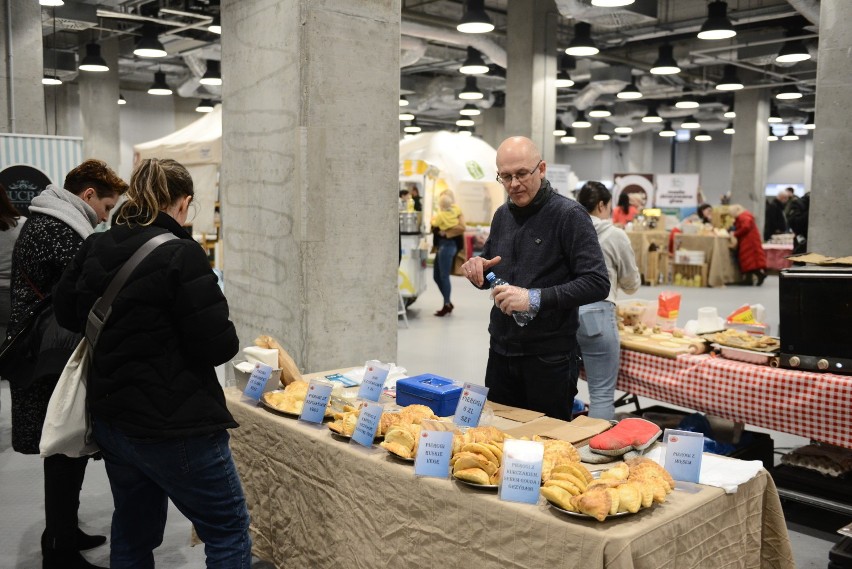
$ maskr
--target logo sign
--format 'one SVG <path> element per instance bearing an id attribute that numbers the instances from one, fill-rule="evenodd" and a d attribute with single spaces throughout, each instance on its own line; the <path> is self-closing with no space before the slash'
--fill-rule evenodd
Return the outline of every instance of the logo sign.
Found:
<path id="1" fill-rule="evenodd" d="M 452 454 L 454 431 L 454 424 L 446 422 L 433 420 L 423 420 L 415 463 L 415 475 L 425 477 L 448 478 L 450 470 L 449 462 Z"/>
<path id="2" fill-rule="evenodd" d="M 382 393 L 385 381 L 390 371 L 390 366 L 379 361 L 375 360 L 366 361 L 364 378 L 358 392 L 357 398 L 366 399 L 372 401 L 378 401 Z"/>
<path id="3" fill-rule="evenodd" d="M 541 483 L 541 475 L 544 447 L 542 443 L 534 441 L 505 440 L 503 450 L 503 458 L 499 496 L 501 500 L 534 504 L 538 503 Z"/>
<path id="4" fill-rule="evenodd" d="M 251 400 L 256 404 L 259 400 L 270 378 L 273 369 L 270 366 L 260 363 L 256 363 L 247 383 L 244 393 L 245 397 Z"/>
<path id="5" fill-rule="evenodd" d="M 312 423 L 321 423 L 324 419 L 326 410 L 333 386 L 330 382 L 319 379 L 312 379 L 309 384 L 304 403 L 302 412 L 300 416 L 300 420 Z"/>
<path id="6" fill-rule="evenodd" d="M 703 433 L 666 429 L 664 434 L 665 452 L 665 468 L 675 480 L 697 483 L 699 482 L 704 444 L 704 438 Z"/>
<path id="7" fill-rule="evenodd" d="M 487 396 L 489 388 L 469 383 L 465 383 L 452 421 L 459 426 L 474 427 L 478 426 L 481 415 Z"/>
<path id="8" fill-rule="evenodd" d="M 471 177 L 475 180 L 479 180 L 484 178 L 484 173 L 483 169 L 479 163 L 473 160 L 470 160 L 465 163 L 466 168 Z"/>
<path id="9" fill-rule="evenodd" d="M 383 404 L 363 402 L 359 415 L 350 443 L 356 443 L 366 447 L 372 447 L 380 421 L 383 410 Z"/>
<path id="10" fill-rule="evenodd" d="M 22 216 L 29 216 L 29 207 L 33 198 L 44 190 L 52 182 L 45 174 L 33 166 L 27 165 L 16 165 L 3 169 L 0 173 L 0 182 L 5 186 L 9 199 Z"/>

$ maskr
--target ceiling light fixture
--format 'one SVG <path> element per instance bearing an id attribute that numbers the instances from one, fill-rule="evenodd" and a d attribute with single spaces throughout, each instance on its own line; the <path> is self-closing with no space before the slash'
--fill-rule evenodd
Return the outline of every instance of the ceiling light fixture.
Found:
<path id="1" fill-rule="evenodd" d="M 147 24 L 143 26 L 142 35 L 137 42 L 133 53 L 138 56 L 152 58 L 165 57 L 167 53 L 163 45 L 159 40 L 155 28 L 151 25 Z"/>
<path id="2" fill-rule="evenodd" d="M 710 134 L 706 130 L 702 130 L 695 136 L 695 140 L 700 142 L 704 142 L 712 140 L 712 138 Z"/>
<path id="3" fill-rule="evenodd" d="M 410 103 L 406 97 L 404 96 L 400 96 L 399 101 L 399 106 L 401 107 L 408 106 Z"/>
<path id="4" fill-rule="evenodd" d="M 736 113 L 734 109 L 734 104 L 732 101 L 730 105 L 728 108 L 728 110 L 724 112 L 723 117 L 729 119 L 737 118 L 736 117 Z"/>
<path id="5" fill-rule="evenodd" d="M 782 87 L 780 91 L 776 94 L 775 98 L 782 100 L 792 100 L 802 98 L 803 94 L 802 93 L 795 84 Z"/>
<path id="6" fill-rule="evenodd" d="M 630 100 L 642 98 L 643 94 L 639 90 L 635 84 L 635 82 L 631 82 L 620 91 L 617 93 L 616 97 L 620 99 L 626 99 Z"/>
<path id="7" fill-rule="evenodd" d="M 781 140 L 786 141 L 794 141 L 799 140 L 799 136 L 796 134 L 794 129 L 792 125 L 790 125 L 786 133 L 781 138 Z"/>
<path id="8" fill-rule="evenodd" d="M 109 67 L 101 54 L 100 46 L 94 42 L 90 42 L 85 45 L 86 54 L 79 65 L 79 69 L 84 71 L 99 72 L 104 72 L 109 71 Z"/>
<path id="9" fill-rule="evenodd" d="M 464 33 L 486 33 L 494 30 L 494 26 L 484 8 L 484 0 L 467 0 L 464 13 L 460 22 L 457 26 L 458 31 Z"/>
<path id="10" fill-rule="evenodd" d="M 415 118 L 412 118 L 409 125 L 404 126 L 403 130 L 404 132 L 413 134 L 421 132 L 422 128 L 418 125 Z"/>
<path id="11" fill-rule="evenodd" d="M 460 127 L 458 130 L 458 134 L 465 136 L 473 136 L 474 132 L 474 131 L 473 127 Z"/>
<path id="12" fill-rule="evenodd" d="M 220 15 L 216 14 L 211 22 L 208 26 L 208 31 L 215 34 L 221 35 L 221 26 Z"/>
<path id="13" fill-rule="evenodd" d="M 584 22 L 577 22 L 574 27 L 574 36 L 565 50 L 566 54 L 577 57 L 589 56 L 597 54 L 600 50 L 595 44 L 591 36 L 591 24 Z"/>
<path id="14" fill-rule="evenodd" d="M 725 64 L 723 74 L 721 81 L 716 85 L 716 89 L 724 91 L 730 91 L 743 89 L 745 87 L 738 76 L 737 71 L 735 66 L 731 64 Z"/>
<path id="15" fill-rule="evenodd" d="M 560 142 L 564 144 L 573 144 L 577 142 L 577 139 L 572 128 L 566 128 L 566 134 L 560 138 Z"/>
<path id="16" fill-rule="evenodd" d="M 467 46 L 467 56 L 459 70 L 460 73 L 468 75 L 479 75 L 488 73 L 489 67 L 485 63 L 480 52 L 475 48 L 471 46 Z"/>
<path id="17" fill-rule="evenodd" d="M 166 78 L 165 73 L 161 71 L 157 71 L 154 75 L 154 82 L 149 88 L 147 92 L 152 95 L 164 96 L 171 95 L 172 91 L 166 82 Z"/>
<path id="18" fill-rule="evenodd" d="M 204 85 L 217 86 L 222 85 L 222 81 L 220 61 L 216 60 L 207 60 L 207 65 L 206 70 L 199 82 Z"/>
<path id="19" fill-rule="evenodd" d="M 574 128 L 588 128 L 592 126 L 590 122 L 586 118 L 584 111 L 578 111 L 577 115 L 571 125 Z"/>
<path id="20" fill-rule="evenodd" d="M 121 93 L 117 101 L 118 106 L 119 105 L 126 105 L 127 103 L 127 102 L 123 95 Z"/>
<path id="21" fill-rule="evenodd" d="M 681 128 L 688 129 L 697 129 L 701 128 L 699 121 L 692 116 L 688 116 L 681 124 Z"/>
<path id="22" fill-rule="evenodd" d="M 203 113 L 211 113 L 214 109 L 214 105 L 211 99 L 201 99 L 196 108 L 194 109 L 198 112 Z"/>
<path id="23" fill-rule="evenodd" d="M 770 129 L 770 133 L 767 138 L 767 140 L 771 142 L 778 141 L 779 139 L 772 129 Z"/>
<path id="24" fill-rule="evenodd" d="M 659 136 L 664 137 L 675 137 L 676 133 L 672 126 L 671 121 L 665 121 L 664 128 L 659 132 Z"/>
<path id="25" fill-rule="evenodd" d="M 654 105 L 649 107 L 647 114 L 640 120 L 645 123 L 658 123 L 663 122 L 663 118 L 658 114 L 657 106 Z"/>
<path id="26" fill-rule="evenodd" d="M 468 76 L 465 79 L 465 85 L 461 92 L 459 93 L 458 98 L 464 100 L 478 100 L 483 98 L 484 94 L 478 89 L 476 77 Z"/>
<path id="27" fill-rule="evenodd" d="M 42 6 L 57 7 L 65 5 L 63 0 L 39 0 L 39 4 Z"/>
<path id="28" fill-rule="evenodd" d="M 632 127 L 628 126 L 618 126 L 614 128 L 614 132 L 618 134 L 631 134 L 634 130 Z"/>
<path id="29" fill-rule="evenodd" d="M 620 7 L 627 6 L 633 4 L 636 0 L 591 0 L 591 5 L 599 7 Z"/>
<path id="30" fill-rule="evenodd" d="M 576 69 L 576 61 L 573 57 L 566 54 L 561 54 L 559 68 L 556 79 L 556 88 L 566 88 L 574 86 L 575 82 L 570 78 L 570 70 Z"/>
<path id="31" fill-rule="evenodd" d="M 469 103 L 464 105 L 464 107 L 459 111 L 461 115 L 472 116 L 477 116 L 481 114 L 481 110 L 475 104 Z"/>
<path id="32" fill-rule="evenodd" d="M 768 123 L 781 123 L 783 120 L 777 107 L 775 104 L 771 104 L 770 109 L 770 113 L 768 119 Z"/>
<path id="33" fill-rule="evenodd" d="M 735 130 L 732 122 L 730 122 L 723 131 L 724 134 L 732 135 L 735 134 Z"/>
<path id="34" fill-rule="evenodd" d="M 559 137 L 566 136 L 567 132 L 561 119 L 557 119 L 555 128 L 553 132 L 554 136 Z"/>
<path id="35" fill-rule="evenodd" d="M 717 0 L 708 4 L 708 16 L 701 28 L 698 34 L 698 39 L 709 40 L 719 40 L 734 37 L 736 33 L 731 22 L 727 16 L 727 3 L 721 0 Z"/>
<path id="36" fill-rule="evenodd" d="M 808 130 L 814 130 L 815 128 L 815 114 L 814 112 L 810 112 L 804 124 L 804 128 Z"/>
<path id="37" fill-rule="evenodd" d="M 600 130 L 595 134 L 593 135 L 593 139 L 597 141 L 607 141 L 611 139 L 611 135 Z"/>
<path id="38" fill-rule="evenodd" d="M 399 113 L 399 120 L 402 121 L 409 121 L 414 119 L 415 115 L 409 112 L 403 112 Z"/>
<path id="39" fill-rule="evenodd" d="M 474 126 L 476 124 L 475 123 L 472 119 L 468 118 L 461 118 L 457 120 L 456 119 L 455 123 L 457 126 L 464 127 Z"/>
<path id="40" fill-rule="evenodd" d="M 811 58 L 811 56 L 803 42 L 798 39 L 788 39 L 782 46 L 774 61 L 778 63 L 794 63 L 807 60 Z M 801 34 L 801 30 L 788 30 L 786 34 L 787 38 L 792 38 L 797 35 Z"/>
<path id="41" fill-rule="evenodd" d="M 663 44 L 658 49 L 658 57 L 650 71 L 650 73 L 658 75 L 678 74 L 681 70 L 673 56 L 673 46 L 669 44 Z"/>
<path id="42" fill-rule="evenodd" d="M 606 107 L 602 105 L 597 105 L 590 110 L 588 114 L 590 117 L 597 118 L 603 118 L 610 117 L 612 114 L 610 110 Z"/>
<path id="43" fill-rule="evenodd" d="M 52 75 L 44 75 L 42 79 L 42 84 L 48 86 L 55 86 L 63 84 L 61 80 L 58 76 Z"/>
<path id="44" fill-rule="evenodd" d="M 675 103 L 675 107 L 682 109 L 689 109 L 698 108 L 700 105 L 698 101 L 694 96 L 691 88 L 685 87 L 682 91 L 680 99 Z"/>

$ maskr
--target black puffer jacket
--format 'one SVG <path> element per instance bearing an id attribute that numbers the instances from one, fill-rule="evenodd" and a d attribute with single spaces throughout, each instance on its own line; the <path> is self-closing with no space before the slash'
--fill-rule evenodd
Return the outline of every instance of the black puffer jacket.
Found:
<path id="1" fill-rule="evenodd" d="M 160 232 L 169 231 L 181 238 L 163 243 L 143 261 L 130 277 L 113 303 L 112 310 L 95 350 L 88 386 L 89 407 L 94 416 L 112 423 L 129 434 L 141 437 L 171 438 L 198 435 L 237 426 L 226 406 L 223 393 L 213 367 L 227 361 L 238 351 L 238 340 L 234 325 L 229 319 L 227 302 L 200 246 L 168 215 L 160 213 L 153 225 L 146 227 L 115 226 L 109 231 L 88 238 L 63 275 L 54 293 L 56 318 L 61 325 L 76 331 L 82 331 L 91 308 L 120 268 L 143 243 Z"/>

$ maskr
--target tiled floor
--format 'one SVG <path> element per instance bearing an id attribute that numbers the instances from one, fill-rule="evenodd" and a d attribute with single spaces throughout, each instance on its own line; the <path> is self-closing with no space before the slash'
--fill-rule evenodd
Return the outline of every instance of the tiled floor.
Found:
<path id="1" fill-rule="evenodd" d="M 482 383 L 488 347 L 487 320 L 491 303 L 487 292 L 477 290 L 458 278 L 453 278 L 455 311 L 443 319 L 431 315 L 442 304 L 433 282 L 408 311 L 409 327 L 405 329 L 401 317 L 399 321 L 398 363 L 412 374 L 430 372 L 460 380 Z M 11 450 L 8 383 L 2 382 L 0 389 L 0 568 L 37 569 L 41 564 L 38 541 L 43 527 L 43 501 L 41 459 L 17 454 Z M 778 322 L 777 297 L 777 278 L 771 276 L 761 288 L 692 289 L 678 288 L 683 295 L 681 314 L 692 318 L 699 306 L 717 306 L 722 315 L 742 304 L 760 302 L 767 307 L 767 319 L 776 331 Z M 89 532 L 108 533 L 112 506 L 109 488 L 102 462 L 93 462 L 89 465 L 81 499 L 80 524 Z M 189 546 L 189 522 L 172 506 L 164 543 L 156 552 L 157 566 L 166 569 L 184 569 L 202 567 L 204 563 L 203 548 Z M 798 568 L 826 568 L 828 551 L 839 536 L 798 523 L 788 523 Z M 804 443 L 804 439 L 773 433 L 777 447 L 789 447 Z M 85 555 L 94 563 L 108 565 L 108 547 L 101 547 Z M 661 289 L 643 287 L 635 297 L 653 299 Z M 588 397 L 585 385 L 581 382 L 581 398 Z M 258 561 L 256 569 L 268 566 Z"/>

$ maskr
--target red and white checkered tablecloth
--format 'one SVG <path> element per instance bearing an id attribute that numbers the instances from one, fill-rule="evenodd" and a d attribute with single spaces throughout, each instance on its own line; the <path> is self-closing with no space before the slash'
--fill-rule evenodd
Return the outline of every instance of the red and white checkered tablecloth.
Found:
<path id="1" fill-rule="evenodd" d="M 682 406 L 743 423 L 797 435 L 852 449 L 852 377 L 823 373 L 804 372 L 743 363 L 709 355 L 684 355 L 671 359 L 622 349 L 617 388 L 630 393 Z"/>

